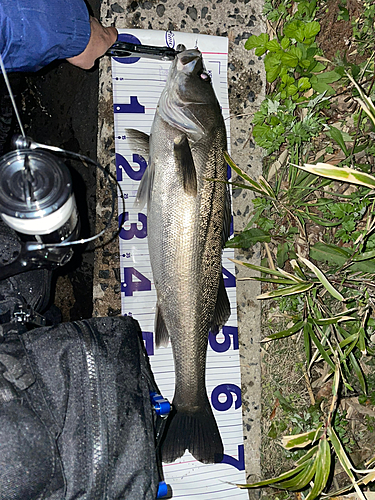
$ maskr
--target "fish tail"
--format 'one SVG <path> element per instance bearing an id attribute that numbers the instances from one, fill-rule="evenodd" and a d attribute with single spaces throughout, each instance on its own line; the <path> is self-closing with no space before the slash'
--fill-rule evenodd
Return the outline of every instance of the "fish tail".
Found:
<path id="1" fill-rule="evenodd" d="M 174 407 L 169 417 L 169 422 L 167 422 L 166 432 L 161 451 L 163 461 L 167 463 L 173 462 L 184 454 L 187 449 L 193 455 L 195 459 L 203 463 L 220 463 L 223 458 L 223 445 L 218 427 L 210 405 L 208 399 L 205 404 L 201 407 L 192 411 L 185 407 Z"/>

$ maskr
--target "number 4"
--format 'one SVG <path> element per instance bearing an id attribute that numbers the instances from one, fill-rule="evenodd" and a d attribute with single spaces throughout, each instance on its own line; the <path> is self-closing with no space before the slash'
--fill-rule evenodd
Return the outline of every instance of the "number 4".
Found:
<path id="1" fill-rule="evenodd" d="M 125 293 L 125 296 L 133 296 L 134 291 L 147 291 L 151 290 L 151 281 L 133 267 L 124 267 L 124 280 L 121 285 L 121 291 Z M 138 280 L 139 281 L 133 281 L 133 276 Z"/>

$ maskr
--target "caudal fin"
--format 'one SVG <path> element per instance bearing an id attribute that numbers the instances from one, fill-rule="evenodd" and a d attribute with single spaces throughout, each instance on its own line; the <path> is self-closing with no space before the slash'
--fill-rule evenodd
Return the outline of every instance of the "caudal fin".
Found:
<path id="1" fill-rule="evenodd" d="M 221 462 L 223 455 L 223 446 L 217 423 L 207 400 L 207 404 L 201 409 L 194 412 L 179 408 L 172 410 L 166 429 L 166 435 L 162 444 L 161 452 L 163 461 L 169 463 L 174 461 L 183 455 L 187 449 L 198 461 L 205 463 L 216 463 Z"/>

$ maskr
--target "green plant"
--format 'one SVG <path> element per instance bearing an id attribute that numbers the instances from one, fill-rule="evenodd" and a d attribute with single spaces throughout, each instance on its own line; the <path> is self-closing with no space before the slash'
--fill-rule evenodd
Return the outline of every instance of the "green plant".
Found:
<path id="1" fill-rule="evenodd" d="M 278 397 L 283 414 L 273 421 L 268 431 L 269 437 L 278 438 L 287 430 L 295 434 L 281 438 L 285 450 L 299 450 L 294 454 L 295 468 L 274 478 L 243 487 L 273 486 L 288 491 L 303 491 L 305 499 L 312 500 L 328 489 L 329 477 L 335 454 L 351 483 L 335 493 L 339 494 L 353 488 L 361 499 L 365 498 L 361 488 L 375 479 L 375 470 L 355 470 L 348 455 L 356 445 L 350 435 L 346 413 L 339 406 L 341 396 L 358 393 L 360 402 L 373 405 L 375 389 L 365 367 L 375 354 L 373 339 L 375 320 L 372 316 L 375 302 L 375 220 L 373 216 L 375 177 L 371 175 L 373 164 L 366 161 L 375 151 L 373 139 L 375 129 L 374 82 L 374 53 L 357 65 L 344 54 L 329 62 L 315 42 L 321 27 L 315 16 L 325 8 L 324 2 L 266 0 L 264 12 L 271 24 L 270 32 L 250 37 L 245 46 L 264 58 L 269 93 L 254 116 L 252 133 L 256 143 L 266 149 L 268 155 L 264 162 L 264 176 L 253 180 L 227 156 L 227 161 L 239 177 L 232 187 L 252 190 L 255 196 L 253 209 L 246 228 L 231 239 L 226 245 L 237 248 L 248 248 L 259 242 L 265 247 L 261 266 L 235 261 L 259 273 L 246 279 L 261 281 L 264 287 L 260 300 L 271 299 L 288 318 L 288 324 L 262 340 L 268 342 L 294 336 L 302 338 L 305 355 L 304 373 L 308 379 L 316 366 L 323 367 L 327 378 L 333 380 L 329 411 L 314 403 L 309 414 L 297 411 L 289 398 Z M 360 105 L 349 128 L 344 117 L 340 124 L 332 120 L 331 104 L 339 95 Z M 367 25 L 369 34 L 373 29 L 374 3 L 365 1 L 363 13 L 356 22 L 358 26 Z M 347 21 L 350 15 L 345 1 L 338 4 L 338 18 Z M 361 40 L 367 48 L 373 45 L 373 37 L 367 35 Z"/>
<path id="2" fill-rule="evenodd" d="M 363 10 L 361 15 L 356 19 L 352 22 L 353 28 L 353 37 L 356 43 L 359 52 L 363 54 L 369 51 L 374 51 L 375 28 L 374 24 L 375 12 L 375 3 L 371 0 L 365 0 L 363 3 Z"/>
<path id="3" fill-rule="evenodd" d="M 329 413 L 324 418 L 324 424 L 311 421 L 311 430 L 283 439 L 285 449 L 307 448 L 307 453 L 296 461 L 296 468 L 275 478 L 259 482 L 245 487 L 273 486 L 293 491 L 306 489 L 312 480 L 313 484 L 306 497 L 311 500 L 319 496 L 327 484 L 331 466 L 331 454 L 333 450 L 352 483 L 346 489 L 355 488 L 360 497 L 365 498 L 359 487 L 375 479 L 374 471 L 364 470 L 362 479 L 357 479 L 355 470 L 344 448 L 350 449 L 352 443 L 347 436 L 347 424 L 345 414 L 337 412 L 337 404 L 341 391 L 352 392 L 356 389 L 367 395 L 367 384 L 362 365 L 362 357 L 374 354 L 369 338 L 368 328 L 373 322 L 370 316 L 371 306 L 375 301 L 375 255 L 373 233 L 375 226 L 370 209 L 374 202 L 371 190 L 375 187 L 375 177 L 365 172 L 344 166 L 336 166 L 323 163 L 290 166 L 289 170 L 276 175 L 272 186 L 262 177 L 254 181 L 227 157 L 228 164 L 245 181 L 234 185 L 253 190 L 257 196 L 252 217 L 245 231 L 235 237 L 228 245 L 235 246 L 261 241 L 266 245 L 273 242 L 277 247 L 278 267 L 257 266 L 239 261 L 234 262 L 259 272 L 260 276 L 247 278 L 267 283 L 273 288 L 261 294 L 258 299 L 273 299 L 285 301 L 288 296 L 302 297 L 303 306 L 294 308 L 292 323 L 286 329 L 270 335 L 262 341 L 267 342 L 299 334 L 303 335 L 307 373 L 315 363 L 327 363 L 329 373 L 334 377 L 333 399 Z M 311 246 L 307 242 L 306 223 L 319 224 L 326 229 L 326 242 L 319 241 Z M 329 190 L 333 180 L 358 186 L 351 194 L 341 197 Z M 358 101 L 371 120 L 375 120 L 375 107 L 355 82 L 359 95 Z M 270 431 L 275 437 L 287 427 L 276 421 Z M 295 248 L 297 239 L 307 243 L 300 251 Z M 288 260 L 291 269 L 287 271 L 281 267 Z M 337 142 L 341 143 L 341 136 L 333 133 Z M 276 223 L 266 225 L 271 217 Z M 294 424 L 298 425 L 298 418 L 294 417 Z M 261 227 L 252 229 L 254 223 Z M 323 195 L 319 201 L 317 193 Z M 342 243 L 350 244 L 343 248 Z"/>
<path id="4" fill-rule="evenodd" d="M 335 420 L 340 420 L 338 427 L 339 431 L 343 423 L 343 417 L 338 418 L 336 412 L 340 382 L 340 364 L 336 363 L 334 372 L 333 387 L 333 397 L 329 412 L 324 422 L 317 423 L 312 430 L 296 435 L 282 437 L 282 445 L 286 450 L 301 449 L 306 449 L 306 453 L 296 460 L 294 468 L 276 477 L 255 483 L 238 485 L 238 487 L 247 489 L 268 486 L 289 491 L 308 491 L 305 497 L 306 500 L 313 500 L 319 496 L 326 487 L 331 469 L 332 461 L 332 451 L 334 451 L 342 467 L 351 481 L 350 485 L 337 491 L 334 495 L 341 494 L 353 488 L 361 500 L 367 500 L 359 486 L 366 485 L 375 479 L 375 470 L 356 470 L 352 464 L 333 425 Z M 361 475 L 361 479 L 357 479 L 356 475 Z M 311 488 L 308 486 L 313 483 Z"/>

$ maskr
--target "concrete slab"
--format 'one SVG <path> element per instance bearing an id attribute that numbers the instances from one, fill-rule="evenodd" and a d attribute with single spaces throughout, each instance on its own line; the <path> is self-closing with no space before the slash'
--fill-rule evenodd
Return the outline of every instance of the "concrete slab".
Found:
<path id="1" fill-rule="evenodd" d="M 265 79 L 262 62 L 244 49 L 244 43 L 249 36 L 264 31 L 264 25 L 261 15 L 264 0 L 227 0 L 184 2 L 175 3 L 171 0 L 149 1 L 102 0 L 101 13 L 102 22 L 106 25 L 113 24 L 119 28 L 134 28 L 183 31 L 229 37 L 229 60 L 228 75 L 231 116 L 231 150 L 233 159 L 255 179 L 261 174 L 261 152 L 250 139 L 251 119 L 264 97 L 265 89 Z M 260 418 L 261 414 L 260 341 L 260 305 L 256 298 L 260 291 L 260 284 L 247 281 L 237 281 L 237 294 L 242 385 L 245 449 L 247 477 L 252 480 L 260 477 Z M 118 244 L 116 239 L 96 252 L 94 279 L 94 314 L 99 316 L 120 314 L 120 281 Z M 110 60 L 103 58 L 100 65 L 99 96 L 98 160 L 115 171 L 111 77 Z M 235 231 L 243 228 L 248 221 L 251 210 L 251 192 L 244 190 L 234 191 L 233 203 L 234 223 Z M 104 220 L 108 215 L 110 196 L 103 179 L 99 177 L 97 195 L 97 227 L 101 228 Z M 237 251 L 236 258 L 259 265 L 261 252 L 257 249 L 253 252 Z M 237 278 L 250 275 L 241 266 L 237 271 Z M 258 497 L 258 492 L 252 492 L 251 497 Z"/>

